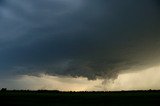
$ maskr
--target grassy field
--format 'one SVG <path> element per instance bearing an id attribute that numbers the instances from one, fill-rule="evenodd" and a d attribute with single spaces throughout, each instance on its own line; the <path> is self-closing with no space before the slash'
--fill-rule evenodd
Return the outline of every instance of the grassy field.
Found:
<path id="1" fill-rule="evenodd" d="M 56 106 L 155 106 L 155 105 L 159 106 L 160 104 L 160 91 L 131 91 L 111 92 L 69 92 L 49 91 L 0 91 L 0 106 L 2 105 L 4 106 L 8 105 L 13 106 Z"/>

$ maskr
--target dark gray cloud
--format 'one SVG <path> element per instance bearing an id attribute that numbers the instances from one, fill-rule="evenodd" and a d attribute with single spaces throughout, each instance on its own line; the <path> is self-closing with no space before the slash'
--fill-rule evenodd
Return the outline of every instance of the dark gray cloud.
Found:
<path id="1" fill-rule="evenodd" d="M 120 72 L 129 69 L 145 68 L 159 63 L 160 57 L 160 17 L 159 1 L 157 0 L 115 0 L 100 0 L 102 1 L 94 0 L 33 0 L 1 0 L 0 5 L 0 73 L 5 74 L 32 74 L 45 73 L 57 75 L 83 76 L 92 79 L 99 77 L 100 78 L 111 78 L 116 76 Z"/>

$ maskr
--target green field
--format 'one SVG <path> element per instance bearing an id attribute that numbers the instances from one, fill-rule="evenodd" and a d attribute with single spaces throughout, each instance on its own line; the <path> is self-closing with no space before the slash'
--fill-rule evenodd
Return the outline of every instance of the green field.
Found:
<path id="1" fill-rule="evenodd" d="M 2 106 L 10 105 L 8 106 L 45 106 L 155 106 L 155 105 L 159 106 L 158 104 L 160 101 L 160 91 L 131 91 L 111 92 L 69 92 L 49 91 L 1 91 L 0 94 L 0 106 L 1 106 L 2 103 Z"/>

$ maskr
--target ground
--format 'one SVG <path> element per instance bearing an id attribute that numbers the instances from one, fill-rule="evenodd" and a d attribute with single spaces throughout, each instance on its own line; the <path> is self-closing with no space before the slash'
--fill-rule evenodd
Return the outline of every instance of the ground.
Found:
<path id="1" fill-rule="evenodd" d="M 158 106 L 158 104 L 160 100 L 160 91 L 150 91 L 152 90 L 146 91 L 130 91 L 110 92 L 69 92 L 49 91 L 11 91 L 3 90 L 5 91 L 0 91 L 0 105 L 8 105 L 13 106 L 11 105 L 22 106 L 153 106 L 157 105 Z"/>

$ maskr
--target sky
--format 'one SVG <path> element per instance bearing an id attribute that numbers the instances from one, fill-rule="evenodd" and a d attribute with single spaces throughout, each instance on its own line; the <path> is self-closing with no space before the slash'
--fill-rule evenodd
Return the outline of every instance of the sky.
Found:
<path id="1" fill-rule="evenodd" d="M 160 80 L 160 4 L 159 0 L 0 0 L 0 88 L 5 87 L 11 89 L 48 89 L 52 90 L 56 89 L 61 90 L 82 91 L 99 90 L 97 91 L 106 90 L 133 90 L 160 89 L 160 85 L 158 83 Z"/>

